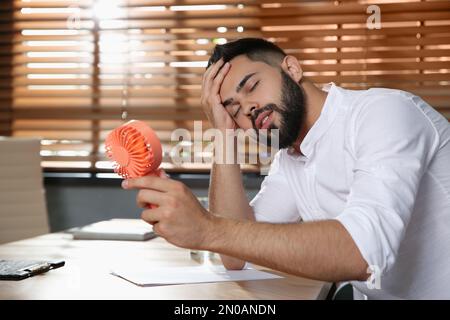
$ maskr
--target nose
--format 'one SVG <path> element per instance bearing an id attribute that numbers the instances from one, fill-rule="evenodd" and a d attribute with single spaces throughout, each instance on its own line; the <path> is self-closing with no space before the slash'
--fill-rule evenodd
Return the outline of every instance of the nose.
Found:
<path id="1" fill-rule="evenodd" d="M 244 114 L 251 119 L 254 114 L 258 108 L 258 104 L 254 102 L 249 102 L 245 104 L 243 108 L 244 108 Z"/>

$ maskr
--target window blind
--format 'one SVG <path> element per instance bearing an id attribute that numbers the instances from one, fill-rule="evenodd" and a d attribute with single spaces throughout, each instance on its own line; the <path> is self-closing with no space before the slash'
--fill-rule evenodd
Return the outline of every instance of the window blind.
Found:
<path id="1" fill-rule="evenodd" d="M 421 96 L 441 113 L 450 119 L 450 1 L 276 1 L 138 0 L 23 0 L 3 1 L 0 6 L 0 135 L 42 137 L 42 164 L 48 170 L 108 171 L 110 164 L 105 159 L 103 142 L 108 132 L 124 122 L 124 118 L 145 120 L 155 129 L 163 142 L 165 152 L 163 168 L 179 171 L 208 171 L 209 164 L 186 164 L 179 166 L 172 164 L 169 152 L 175 142 L 170 140 L 172 131 L 177 128 L 187 128 L 193 137 L 194 120 L 203 120 L 203 130 L 210 128 L 200 107 L 201 79 L 209 56 L 215 45 L 243 37 L 263 37 L 275 43 L 300 60 L 307 77 L 320 86 L 330 82 L 350 89 L 363 89 L 376 86 L 403 89 Z M 381 29 L 369 29 L 367 8 L 374 4 L 380 9 Z M 246 170 L 257 170 L 256 166 L 246 166 Z"/>

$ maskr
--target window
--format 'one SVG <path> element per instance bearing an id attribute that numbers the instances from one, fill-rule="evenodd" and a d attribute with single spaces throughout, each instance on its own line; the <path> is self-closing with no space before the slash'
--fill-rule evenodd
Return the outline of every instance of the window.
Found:
<path id="1" fill-rule="evenodd" d="M 186 128 L 192 132 L 194 120 L 205 120 L 200 105 L 201 80 L 208 57 L 215 44 L 243 37 L 262 37 L 273 41 L 302 62 L 306 76 L 319 85 L 332 82 L 347 88 L 360 89 L 376 86 L 404 89 L 418 94 L 450 119 L 450 1 L 278 1 L 224 0 L 215 2 L 206 0 L 45 0 L 1 0 L 0 8 L 0 135 L 29 136 L 42 136 L 42 164 L 48 170 L 108 171 L 111 165 L 105 161 L 103 142 L 108 132 L 123 122 L 122 118 L 146 120 L 157 131 L 164 144 L 165 155 L 163 167 L 174 170 L 208 170 L 208 165 L 187 165 L 180 168 L 171 164 L 168 152 L 173 144 L 170 133 L 177 128 Z M 367 20 L 374 13 L 366 11 L 371 4 L 377 4 L 381 14 L 381 29 L 369 29 Z M 210 126 L 204 121 L 203 130 Z"/>

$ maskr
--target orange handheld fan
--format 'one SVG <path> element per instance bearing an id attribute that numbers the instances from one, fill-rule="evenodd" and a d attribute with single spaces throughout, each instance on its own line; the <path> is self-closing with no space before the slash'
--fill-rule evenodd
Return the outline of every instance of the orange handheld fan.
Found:
<path id="1" fill-rule="evenodd" d="M 136 120 L 132 120 L 111 131 L 107 137 L 105 142 L 106 154 L 114 163 L 114 171 L 125 179 L 142 177 L 153 173 L 157 170 L 162 160 L 162 148 L 161 143 L 156 134 L 148 125 L 141 121 Z"/>

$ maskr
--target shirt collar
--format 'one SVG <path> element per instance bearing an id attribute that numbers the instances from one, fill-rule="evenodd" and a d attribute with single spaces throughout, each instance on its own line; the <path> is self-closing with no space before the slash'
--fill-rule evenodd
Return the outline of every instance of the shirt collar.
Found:
<path id="1" fill-rule="evenodd" d="M 300 149 L 304 156 L 308 159 L 312 156 L 316 144 L 323 135 L 328 129 L 331 125 L 337 113 L 337 104 L 339 103 L 338 96 L 338 88 L 333 82 L 324 86 L 322 90 L 328 92 L 328 94 L 318 119 L 310 129 L 302 141 L 300 145 Z M 288 150 L 288 154 L 292 156 L 298 155 L 291 146 Z"/>

